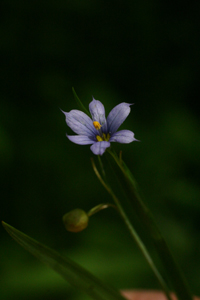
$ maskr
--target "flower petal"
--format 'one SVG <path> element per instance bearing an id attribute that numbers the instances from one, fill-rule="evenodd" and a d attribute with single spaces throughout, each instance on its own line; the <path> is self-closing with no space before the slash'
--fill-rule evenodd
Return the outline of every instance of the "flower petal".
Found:
<path id="1" fill-rule="evenodd" d="M 110 147 L 110 142 L 104 141 L 100 142 L 97 142 L 93 144 L 90 148 L 92 152 L 96 155 L 101 155 L 105 152 L 106 148 Z"/>
<path id="2" fill-rule="evenodd" d="M 130 143 L 134 141 L 138 141 L 134 138 L 134 133 L 132 131 L 126 130 L 120 130 L 122 131 L 115 132 L 111 137 L 109 141 L 111 142 L 126 143 L 124 144 L 129 143 Z"/>
<path id="3" fill-rule="evenodd" d="M 81 135 L 90 136 L 96 136 L 98 133 L 96 129 L 94 128 L 92 120 L 84 113 L 82 111 L 76 110 L 72 110 L 69 112 L 67 112 L 61 111 L 65 114 L 66 120 L 67 125 L 76 133 Z"/>
<path id="4" fill-rule="evenodd" d="M 108 132 L 112 134 L 116 132 L 117 130 L 127 117 L 129 115 L 130 111 L 130 105 L 132 105 L 133 104 L 125 103 L 121 103 L 113 108 L 110 112 L 107 119 Z"/>
<path id="5" fill-rule="evenodd" d="M 87 136 L 79 135 L 73 135 L 75 136 L 70 135 L 66 135 L 70 141 L 71 141 L 76 144 L 82 145 L 86 145 L 95 143 L 96 139 L 95 141 L 91 138 Z"/>
<path id="6" fill-rule="evenodd" d="M 105 116 L 105 109 L 102 103 L 98 100 L 95 100 L 93 97 L 93 101 L 89 104 L 89 108 L 93 121 L 96 121 L 100 123 L 101 126 L 102 124 L 102 128 L 101 128 L 103 132 L 107 132 L 107 124 Z"/>

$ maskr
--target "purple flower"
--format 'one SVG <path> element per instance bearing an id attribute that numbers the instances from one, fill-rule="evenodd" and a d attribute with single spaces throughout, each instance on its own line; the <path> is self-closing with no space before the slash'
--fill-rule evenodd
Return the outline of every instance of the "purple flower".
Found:
<path id="1" fill-rule="evenodd" d="M 126 130 L 117 131 L 120 126 L 128 116 L 130 112 L 130 104 L 126 103 L 121 103 L 113 108 L 106 119 L 105 114 L 105 110 L 103 105 L 100 101 L 93 99 L 93 101 L 89 104 L 89 108 L 92 118 L 91 118 L 83 112 L 78 110 L 72 110 L 69 112 L 63 112 L 65 115 L 67 124 L 77 135 L 67 135 L 68 139 L 73 142 L 77 144 L 84 145 L 93 144 L 90 148 L 92 152 L 96 155 L 102 155 L 109 146 L 111 142 L 126 143 L 130 143 L 136 140 L 132 131 Z"/>

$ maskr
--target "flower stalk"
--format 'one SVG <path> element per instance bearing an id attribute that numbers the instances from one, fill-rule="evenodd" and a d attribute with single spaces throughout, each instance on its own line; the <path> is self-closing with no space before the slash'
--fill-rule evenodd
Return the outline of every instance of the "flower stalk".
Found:
<path id="1" fill-rule="evenodd" d="M 157 226 L 150 212 L 141 199 L 136 187 L 136 183 L 132 174 L 123 161 L 121 152 L 119 158 L 111 149 L 111 142 L 126 143 L 130 143 L 136 140 L 132 131 L 128 130 L 123 130 L 117 131 L 130 113 L 130 107 L 132 104 L 123 102 L 114 107 L 110 112 L 106 118 L 105 113 L 105 109 L 103 105 L 100 101 L 93 98 L 92 102 L 89 104 L 90 118 L 86 109 L 84 108 L 85 113 L 77 110 L 72 110 L 64 113 L 67 124 L 77 135 L 67 135 L 67 138 L 74 143 L 81 145 L 91 145 L 90 148 L 95 155 L 98 155 L 102 176 L 101 176 L 92 160 L 93 169 L 101 183 L 112 197 L 118 209 L 120 214 L 128 228 L 133 238 L 134 238 L 161 285 L 168 299 L 170 298 L 169 288 L 150 256 L 147 249 L 135 230 L 131 222 L 135 220 L 129 211 L 125 209 L 124 203 L 120 202 L 107 182 L 104 168 L 99 155 L 103 155 L 107 151 L 115 161 L 109 160 L 112 166 L 114 161 L 115 174 L 129 202 L 129 207 L 131 206 L 141 223 L 146 231 L 146 235 L 150 238 L 154 245 L 163 267 L 167 275 L 168 280 L 177 296 L 178 300 L 193 300 L 184 278 L 172 256 L 170 251 Z M 73 89 L 74 97 L 81 106 L 82 104 L 80 100 Z"/>
<path id="2" fill-rule="evenodd" d="M 152 241 L 169 280 L 179 300 L 192 300 L 192 296 L 190 292 L 185 279 L 183 275 L 179 269 L 162 235 L 155 222 L 151 213 L 144 203 L 141 199 L 137 190 L 136 183 L 132 174 L 123 161 L 121 155 L 119 157 L 110 149 L 106 151 L 113 157 L 123 176 L 124 180 L 122 183 L 124 191 L 132 204 L 132 206 L 148 236 L 149 236 Z M 116 172 L 117 177 L 119 172 Z"/>
<path id="3" fill-rule="evenodd" d="M 147 249 L 137 233 L 131 223 L 122 206 L 119 200 L 116 196 L 111 188 L 102 178 L 98 170 L 97 169 L 93 159 L 91 159 L 93 169 L 96 175 L 104 187 L 112 197 L 115 203 L 119 213 L 120 214 L 130 233 L 132 237 L 135 241 L 143 254 L 154 273 L 160 284 L 162 288 L 165 293 L 168 300 L 171 300 L 170 292 L 168 287 L 166 283 L 153 261 Z"/>
<path id="4" fill-rule="evenodd" d="M 89 210 L 87 214 L 88 216 L 89 217 L 90 217 L 95 214 L 104 209 L 106 209 L 110 207 L 115 208 L 113 209 L 117 209 L 116 205 L 109 203 L 102 203 L 98 205 Z"/>

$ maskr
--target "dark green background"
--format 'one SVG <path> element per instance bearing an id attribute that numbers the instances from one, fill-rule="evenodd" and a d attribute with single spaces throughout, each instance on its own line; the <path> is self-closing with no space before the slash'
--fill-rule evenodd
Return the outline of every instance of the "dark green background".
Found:
<path id="1" fill-rule="evenodd" d="M 80 207 L 86 210 L 102 202 L 112 201 L 93 173 L 90 160 L 93 155 L 88 146 L 79 146 L 68 141 L 65 134 L 68 129 L 63 115 L 58 108 L 67 111 L 77 107 L 71 91 L 72 85 L 87 108 L 93 96 L 104 103 L 107 114 L 113 107 L 121 102 L 135 103 L 130 115 L 122 127 L 135 132 L 135 137 L 141 141 L 126 145 L 115 145 L 116 151 L 123 150 L 124 159 L 136 177 L 146 203 L 151 209 L 179 264 L 184 271 L 193 293 L 200 295 L 200 196 L 199 179 L 200 151 L 199 112 L 199 79 L 200 47 L 199 26 L 200 4 L 196 1 L 158 1 L 154 0 L 118 1 L 83 0 L 79 1 L 24 1 L 6 0 L 1 4 L 0 29 L 0 85 L 0 139 L 1 219 L 47 245 L 70 257 L 116 288 L 160 288 L 156 280 L 115 211 L 109 210 L 100 213 L 90 219 L 90 226 L 79 235 L 66 232 L 62 223 L 62 215 L 73 208 Z M 0 268 L 0 291 L 3 300 L 30 299 L 89 299 L 83 294 L 73 290 L 65 281 L 26 252 L 9 237 L 1 227 Z"/>

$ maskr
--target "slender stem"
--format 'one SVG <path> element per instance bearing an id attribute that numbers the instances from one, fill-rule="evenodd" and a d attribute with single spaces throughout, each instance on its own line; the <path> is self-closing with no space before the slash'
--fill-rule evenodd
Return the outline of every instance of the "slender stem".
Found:
<path id="1" fill-rule="evenodd" d="M 128 228 L 131 235 L 135 240 L 137 244 L 144 256 L 154 273 L 160 284 L 162 288 L 165 293 L 168 300 L 171 300 L 171 298 L 168 287 L 165 282 L 157 268 L 154 263 L 145 246 L 135 230 L 132 225 L 123 209 L 120 204 L 119 202 L 117 206 L 118 208 L 120 213 L 124 221 Z M 115 201 L 118 200 L 116 197 Z"/>
<path id="2" fill-rule="evenodd" d="M 114 153 L 112 151 L 108 151 L 112 156 L 122 172 L 126 181 L 126 187 L 125 191 L 133 204 L 134 209 L 139 218 L 143 224 L 148 234 L 151 238 L 153 242 L 158 255 L 164 267 L 167 274 L 169 280 L 174 288 L 174 290 L 177 295 L 178 299 L 183 300 L 192 300 L 192 296 L 190 292 L 186 282 L 175 261 L 168 247 L 157 226 L 154 220 L 152 215 L 146 206 L 141 199 L 137 191 L 136 184 L 132 174 L 120 157 L 120 158 Z"/>
<path id="3" fill-rule="evenodd" d="M 90 113 L 89 112 L 85 107 L 76 93 L 74 87 L 72 87 L 72 91 L 75 99 L 77 103 L 81 110 L 83 110 L 90 118 Z"/>
<path id="4" fill-rule="evenodd" d="M 98 159 L 101 170 L 103 176 L 105 179 L 106 176 L 103 164 L 100 156 L 98 154 Z"/>
<path id="5" fill-rule="evenodd" d="M 109 203 L 102 203 L 98 205 L 89 210 L 87 214 L 88 216 L 89 217 L 90 217 L 95 214 L 104 209 L 111 207 L 117 209 L 116 205 Z"/>
<path id="6" fill-rule="evenodd" d="M 171 299 L 168 287 L 165 282 L 157 268 L 150 256 L 147 249 L 133 227 L 126 214 L 122 207 L 120 202 L 110 187 L 102 178 L 96 167 L 95 163 L 94 163 L 93 159 L 91 159 L 93 168 L 95 173 L 100 181 L 104 187 L 112 197 L 117 207 L 119 212 L 127 227 L 131 235 L 134 239 L 147 261 L 153 271 L 159 282 L 162 288 L 165 293 L 168 300 L 172 300 Z"/>

